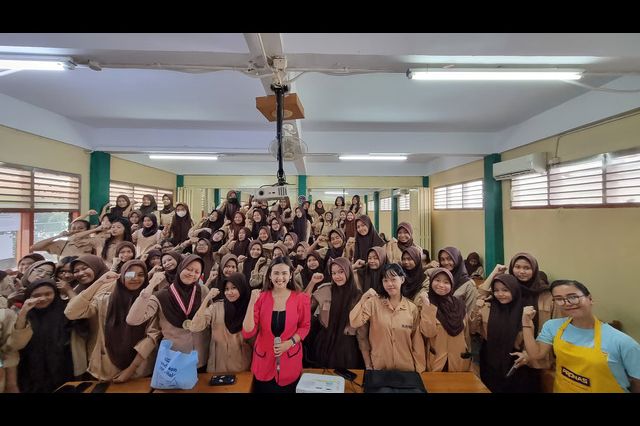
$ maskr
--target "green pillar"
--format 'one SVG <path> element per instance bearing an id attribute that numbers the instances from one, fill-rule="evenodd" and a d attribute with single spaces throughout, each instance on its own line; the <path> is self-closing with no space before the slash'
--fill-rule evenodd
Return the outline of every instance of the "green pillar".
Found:
<path id="1" fill-rule="evenodd" d="M 368 195 L 365 194 L 364 197 L 364 202 L 365 210 L 367 214 L 369 213 L 368 208 Z"/>
<path id="2" fill-rule="evenodd" d="M 398 195 L 394 195 L 395 189 L 392 189 L 391 206 L 391 235 L 397 238 L 398 216 Z"/>
<path id="3" fill-rule="evenodd" d="M 307 176 L 305 175 L 299 175 L 298 178 L 298 196 L 305 196 L 306 199 L 307 191 Z"/>
<path id="4" fill-rule="evenodd" d="M 176 175 L 176 187 L 179 188 L 184 187 L 184 176 L 182 175 Z"/>
<path id="5" fill-rule="evenodd" d="M 236 196 L 238 201 L 238 205 L 240 205 L 241 201 L 241 191 L 237 190 L 234 192 L 236 192 Z"/>
<path id="6" fill-rule="evenodd" d="M 423 179 L 422 186 L 426 188 L 427 187 L 429 187 L 429 176 L 423 176 Z"/>
<path id="7" fill-rule="evenodd" d="M 492 154 L 484 157 L 484 177 L 483 181 L 485 229 L 485 270 L 488 274 L 494 269 L 495 265 L 504 263 L 504 247 L 503 224 L 502 197 L 502 186 L 500 181 L 496 181 L 493 177 L 493 164 L 501 161 L 501 154 Z"/>
<path id="8" fill-rule="evenodd" d="M 214 191 L 214 202 L 216 209 L 220 204 L 220 190 L 219 188 L 215 188 Z"/>
<path id="9" fill-rule="evenodd" d="M 376 191 L 373 193 L 374 201 L 374 226 L 376 230 L 379 230 L 379 193 L 380 192 Z"/>
<path id="10" fill-rule="evenodd" d="M 90 209 L 100 212 L 102 208 L 109 200 L 110 170 L 110 154 L 105 152 L 97 151 L 91 152 L 90 161 L 90 199 L 89 201 Z M 98 224 L 98 216 L 91 216 L 90 220 L 92 224 Z"/>

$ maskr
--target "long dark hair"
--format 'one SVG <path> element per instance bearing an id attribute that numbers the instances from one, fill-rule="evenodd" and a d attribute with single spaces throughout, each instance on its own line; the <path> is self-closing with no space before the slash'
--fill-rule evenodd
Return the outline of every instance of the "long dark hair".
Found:
<path id="1" fill-rule="evenodd" d="M 274 266 L 280 264 L 285 264 L 289 267 L 290 273 L 290 279 L 287 284 L 287 289 L 294 291 L 298 291 L 293 280 L 294 269 L 290 259 L 288 256 L 280 256 L 274 258 L 271 262 L 266 273 L 266 277 L 264 285 L 264 291 L 270 291 L 274 289 L 274 286 L 270 278 L 271 272 Z"/>

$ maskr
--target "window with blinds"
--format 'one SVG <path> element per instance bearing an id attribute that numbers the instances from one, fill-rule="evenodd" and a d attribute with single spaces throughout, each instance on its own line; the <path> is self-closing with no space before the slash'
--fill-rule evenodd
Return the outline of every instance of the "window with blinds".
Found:
<path id="1" fill-rule="evenodd" d="M 369 212 L 373 212 L 375 208 L 374 205 L 374 201 L 368 201 L 367 204 L 367 211 Z"/>
<path id="2" fill-rule="evenodd" d="M 0 209 L 12 209 L 46 211 L 80 211 L 80 176 L 66 173 L 25 167 L 13 167 L 3 164 L 0 168 Z"/>
<path id="3" fill-rule="evenodd" d="M 380 199 L 380 211 L 391 211 L 391 198 L 389 197 L 387 198 Z"/>
<path id="4" fill-rule="evenodd" d="M 603 204 L 603 164 L 604 156 L 600 155 L 591 160 L 565 164 L 551 167 L 548 174 L 549 178 L 549 202 L 550 206 L 571 205 Z"/>
<path id="5" fill-rule="evenodd" d="M 400 211 L 409 211 L 410 209 L 410 194 L 403 194 L 398 197 L 398 207 Z"/>
<path id="6" fill-rule="evenodd" d="M 640 203 L 640 154 L 634 154 L 630 155 L 617 156 L 607 155 L 607 163 L 605 176 L 606 184 L 605 190 L 606 192 L 606 203 L 611 204 L 618 204 L 627 203 L 629 204 Z"/>
<path id="7" fill-rule="evenodd" d="M 477 180 L 468 182 L 435 188 L 434 193 L 434 209 L 483 209 L 483 185 L 482 180 Z"/>
<path id="8" fill-rule="evenodd" d="M 628 204 L 640 204 L 640 155 L 637 151 L 631 154 L 603 154 L 584 160 L 561 164 L 551 167 L 548 173 L 537 175 L 530 175 L 514 178 L 511 182 L 511 207 L 524 207 L 597 206 Z"/>
<path id="9" fill-rule="evenodd" d="M 110 192 L 109 197 L 111 205 L 115 206 L 117 196 L 122 194 L 128 196 L 132 201 L 136 200 L 136 208 L 139 208 L 142 204 L 142 197 L 147 194 L 153 195 L 159 208 L 162 208 L 162 198 L 164 194 L 169 194 L 173 195 L 173 190 L 169 189 L 165 189 L 149 186 L 143 186 L 124 182 L 112 181 L 110 183 Z M 175 204 L 175 197 L 174 199 L 174 206 Z"/>

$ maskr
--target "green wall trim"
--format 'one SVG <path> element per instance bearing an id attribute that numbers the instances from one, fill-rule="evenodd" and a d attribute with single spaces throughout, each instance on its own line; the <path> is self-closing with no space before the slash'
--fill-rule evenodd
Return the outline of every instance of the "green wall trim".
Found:
<path id="1" fill-rule="evenodd" d="M 376 230 L 379 230 L 379 193 L 380 192 L 376 191 L 373 193 L 374 209 L 374 226 Z"/>
<path id="2" fill-rule="evenodd" d="M 305 175 L 299 175 L 298 178 L 298 196 L 305 196 L 306 199 L 307 191 L 307 176 Z"/>
<path id="3" fill-rule="evenodd" d="M 422 185 L 424 187 L 429 187 L 429 176 L 423 176 L 423 180 Z"/>
<path id="4" fill-rule="evenodd" d="M 219 188 L 215 188 L 214 191 L 214 202 L 216 209 L 220 204 L 220 190 Z"/>
<path id="5" fill-rule="evenodd" d="M 176 187 L 179 188 L 184 187 L 184 175 L 176 175 Z"/>
<path id="6" fill-rule="evenodd" d="M 100 212 L 102 208 L 109 200 L 110 170 L 110 154 L 105 152 L 95 151 L 90 154 L 90 184 L 89 203 L 90 209 Z M 98 224 L 99 219 L 97 215 L 89 217 L 92 224 Z"/>
<path id="7" fill-rule="evenodd" d="M 365 194 L 364 197 L 364 202 L 365 210 L 367 213 L 367 214 L 369 213 L 368 208 L 368 195 Z"/>
<path id="8" fill-rule="evenodd" d="M 391 235 L 397 239 L 398 216 L 398 195 L 392 195 L 391 202 Z M 392 194 L 396 191 L 396 189 L 392 189 Z"/>
<path id="9" fill-rule="evenodd" d="M 496 264 L 504 264 L 504 234 L 503 221 L 502 198 L 502 186 L 500 181 L 496 181 L 493 177 L 493 164 L 501 161 L 501 154 L 492 154 L 484 157 L 484 176 L 483 180 L 484 206 L 485 238 L 485 270 L 488 275 L 494 268 Z"/>

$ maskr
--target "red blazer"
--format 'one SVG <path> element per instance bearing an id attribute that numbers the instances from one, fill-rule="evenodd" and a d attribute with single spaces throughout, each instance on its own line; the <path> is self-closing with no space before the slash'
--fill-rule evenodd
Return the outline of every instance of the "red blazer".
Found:
<path id="1" fill-rule="evenodd" d="M 246 332 L 243 328 L 242 335 L 246 340 L 258 334 L 254 346 L 251 370 L 255 377 L 261 381 L 268 381 L 274 378 L 279 386 L 286 386 L 296 381 L 302 373 L 302 366 L 303 354 L 301 341 L 280 356 L 280 373 L 276 375 L 276 361 L 273 348 L 274 344 L 274 336 L 271 330 L 271 324 L 274 301 L 271 290 L 261 293 L 254 307 L 254 318 L 255 328 L 250 332 Z M 283 342 L 292 338 L 294 334 L 298 334 L 302 340 L 308 335 L 310 328 L 310 297 L 305 293 L 292 291 L 286 303 L 286 312 L 285 329 L 281 336 Z"/>

